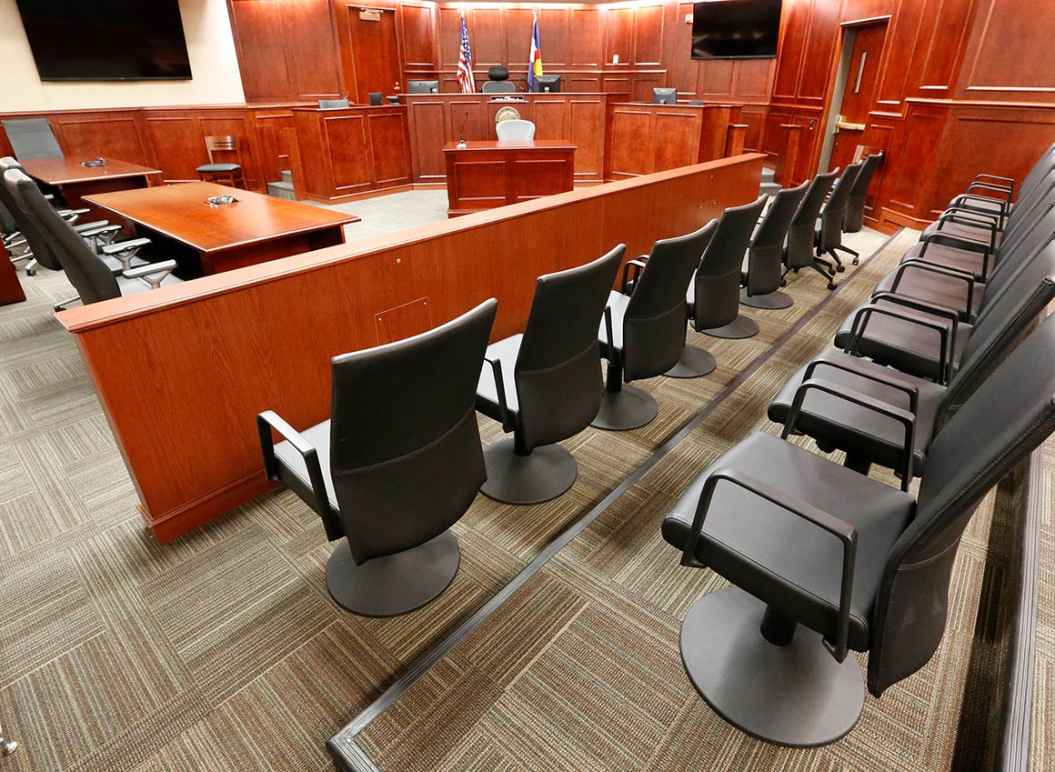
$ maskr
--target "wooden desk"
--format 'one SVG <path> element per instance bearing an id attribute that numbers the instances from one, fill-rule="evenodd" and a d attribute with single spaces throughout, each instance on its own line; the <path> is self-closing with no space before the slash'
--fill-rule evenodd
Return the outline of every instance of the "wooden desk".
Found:
<path id="1" fill-rule="evenodd" d="M 455 216 L 572 190 L 574 186 L 574 159 L 576 146 L 561 140 L 540 140 L 521 142 L 492 140 L 466 142 L 463 148 L 453 141 L 443 147 L 447 172 L 448 216 Z"/>
<path id="2" fill-rule="evenodd" d="M 87 196 L 114 191 L 145 188 L 161 183 L 161 170 L 107 158 L 106 164 L 98 167 L 86 167 L 82 165 L 83 158 L 59 158 L 55 159 L 34 159 L 23 162 L 27 174 L 40 182 L 58 189 L 70 208 L 87 208 L 91 210 L 81 221 L 89 221 L 106 217 L 96 206 L 86 200 Z"/>
<path id="3" fill-rule="evenodd" d="M 180 261 L 180 275 L 186 278 L 216 273 L 330 246 L 344 243 L 343 225 L 360 221 L 357 216 L 205 182 L 193 182 L 90 196 L 87 200 L 99 207 L 131 221 L 144 236 L 152 239 L 154 254 Z M 205 199 L 222 194 L 234 195 L 239 203 L 218 207 L 209 206 Z"/>

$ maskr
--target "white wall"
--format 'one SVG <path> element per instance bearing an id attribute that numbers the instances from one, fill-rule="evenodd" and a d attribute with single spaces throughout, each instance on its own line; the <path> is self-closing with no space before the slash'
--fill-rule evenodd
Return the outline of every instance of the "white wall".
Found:
<path id="1" fill-rule="evenodd" d="M 0 0 L 0 112 L 86 108 L 129 107 L 153 105 L 226 104 L 245 102 L 226 2 L 222 0 L 179 0 L 193 77 L 187 81 L 167 81 L 44 83 L 40 80 L 15 0 Z"/>

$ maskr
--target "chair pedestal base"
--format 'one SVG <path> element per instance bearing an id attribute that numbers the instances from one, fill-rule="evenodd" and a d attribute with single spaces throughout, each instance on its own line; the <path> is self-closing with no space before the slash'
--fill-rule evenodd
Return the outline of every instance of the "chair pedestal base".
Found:
<path id="1" fill-rule="evenodd" d="M 484 453 L 487 479 L 480 490 L 485 495 L 500 502 L 512 504 L 537 504 L 558 497 L 570 488 L 577 478 L 577 465 L 573 456 L 558 444 L 547 445 L 535 448 L 529 455 L 520 455 L 514 452 L 515 440 L 511 437 L 499 441 L 486 448 Z"/>
<path id="2" fill-rule="evenodd" d="M 678 363 L 664 374 L 669 377 L 686 379 L 703 377 L 714 371 L 717 367 L 717 363 L 714 357 L 708 352 L 697 347 L 686 344 Z"/>
<path id="3" fill-rule="evenodd" d="M 743 315 L 738 315 L 731 323 L 718 327 L 698 330 L 699 332 L 713 337 L 725 339 L 742 339 L 752 337 L 759 333 L 759 326 L 755 321 Z"/>
<path id="4" fill-rule="evenodd" d="M 772 310 L 788 308 L 792 306 L 794 302 L 790 295 L 780 291 L 775 291 L 771 293 L 764 294 L 748 295 L 746 289 L 742 289 L 740 296 L 740 303 L 746 306 L 761 309 Z"/>
<path id="5" fill-rule="evenodd" d="M 342 540 L 332 553 L 326 568 L 327 588 L 334 601 L 344 609 L 363 616 L 384 617 L 407 613 L 424 605 L 442 593 L 452 582 L 459 568 L 460 556 L 457 538 L 452 531 L 448 530 L 431 540 L 415 548 L 391 555 L 372 559 L 358 566 L 352 558 L 347 540 Z"/>
<path id="6" fill-rule="evenodd" d="M 658 414 L 658 403 L 648 392 L 624 384 L 619 392 L 604 392 L 599 412 L 591 424 L 596 429 L 620 431 L 633 429 L 650 423 Z"/>
<path id="7" fill-rule="evenodd" d="M 799 625 L 791 642 L 785 646 L 772 645 L 759 633 L 766 606 L 736 587 L 706 595 L 689 610 L 681 629 L 681 654 L 688 676 L 707 704 L 732 725 L 761 740 L 791 747 L 809 747 L 829 744 L 846 735 L 858 722 L 864 703 L 864 680 L 853 656 L 838 664 L 822 645 L 820 635 Z"/>

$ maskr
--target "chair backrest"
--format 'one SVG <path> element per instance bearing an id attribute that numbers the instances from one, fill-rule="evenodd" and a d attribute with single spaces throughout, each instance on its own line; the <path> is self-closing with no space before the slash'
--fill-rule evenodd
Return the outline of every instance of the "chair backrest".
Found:
<path id="1" fill-rule="evenodd" d="M 413 94 L 426 93 L 438 93 L 439 87 L 439 80 L 408 80 L 408 92 Z"/>
<path id="2" fill-rule="evenodd" d="M 63 158 L 64 155 L 51 128 L 49 121 L 45 118 L 33 118 L 29 119 L 11 119 L 3 120 L 2 124 L 5 130 L 10 144 L 17 158 L 22 161 L 43 158 Z"/>
<path id="3" fill-rule="evenodd" d="M 121 296 L 121 291 L 111 270 L 92 250 L 76 231 L 59 215 L 45 198 L 36 184 L 20 170 L 9 170 L 4 173 L 5 180 L 13 179 L 19 202 L 32 220 L 39 227 L 51 250 L 85 305 Z"/>
<path id="4" fill-rule="evenodd" d="M 704 251 L 717 229 L 717 219 L 692 233 L 655 242 L 649 258 L 628 302 L 623 322 L 623 362 L 625 379 L 629 381 L 661 375 L 676 365 L 684 348 L 688 313 L 685 301 L 686 290 Z"/>
<path id="5" fill-rule="evenodd" d="M 842 174 L 833 186 L 831 194 L 821 211 L 820 220 L 821 227 L 819 245 L 820 251 L 830 250 L 841 246 L 843 227 L 849 200 L 849 194 L 864 162 L 857 162 L 846 167 Z"/>
<path id="6" fill-rule="evenodd" d="M 504 141 L 529 141 L 533 140 L 535 133 L 535 124 L 531 121 L 520 119 L 511 119 L 502 121 L 496 124 L 496 134 L 498 139 Z"/>
<path id="7" fill-rule="evenodd" d="M 738 315 L 743 258 L 767 198 L 762 196 L 750 204 L 727 208 L 720 217 L 716 229 L 703 254 L 695 280 L 693 321 L 697 330 L 719 327 L 734 321 Z"/>
<path id="8" fill-rule="evenodd" d="M 465 314 L 430 331 L 397 342 L 332 358 L 332 413 L 330 429 L 331 474 L 343 529 L 356 563 L 416 547 L 444 532 L 465 513 L 486 477 L 482 449 L 475 412 L 475 391 L 498 303 L 493 297 Z"/>
<path id="9" fill-rule="evenodd" d="M 221 152 L 229 152 L 238 153 L 238 141 L 236 137 L 231 135 L 211 135 L 205 137 L 204 140 L 210 163 L 215 163 L 214 153 Z"/>
<path id="10" fill-rule="evenodd" d="M 946 625 L 951 572 L 962 533 L 983 495 L 1055 431 L 1055 317 L 1049 317 L 1021 344 L 975 392 L 957 414 L 941 429 L 929 448 L 927 467 L 921 482 L 914 519 L 897 540 L 887 560 L 872 616 L 868 678 L 870 691 L 878 697 L 885 688 L 917 671 L 928 661 L 940 643 Z"/>
<path id="11" fill-rule="evenodd" d="M 488 70 L 488 77 L 490 81 L 504 81 L 508 80 L 509 76 L 508 68 L 503 65 L 492 65 Z"/>
<path id="12" fill-rule="evenodd" d="M 538 278 L 531 309 L 515 367 L 515 380 L 520 411 L 521 437 L 525 450 L 559 441 L 574 435 L 590 424 L 600 408 L 602 385 L 598 331 L 609 294 L 625 252 L 625 245 L 620 244 L 605 255 L 585 265 Z"/>
<path id="13" fill-rule="evenodd" d="M 346 108 L 350 106 L 350 101 L 346 98 L 342 98 L 338 99 L 322 99 L 318 100 L 318 106 L 322 109 L 333 109 Z"/>
<path id="14" fill-rule="evenodd" d="M 1021 199 L 1022 196 L 1028 195 L 1040 179 L 1055 166 L 1055 143 L 1052 143 L 1038 158 L 1038 159 L 1023 179 L 1017 191 L 1017 199 Z"/>
<path id="15" fill-rule="evenodd" d="M 0 182 L 0 201 L 11 214 L 17 227 L 26 239 L 28 247 L 39 264 L 48 270 L 59 271 L 63 269 L 58 257 L 53 254 L 50 243 L 46 238 L 42 228 L 29 213 L 22 202 L 22 197 L 17 188 L 17 181 L 24 177 L 28 179 L 19 163 L 11 157 L 0 158 L 0 174 L 3 178 Z M 18 174 L 8 177 L 7 171 L 17 170 Z"/>
<path id="16" fill-rule="evenodd" d="M 816 224 L 821 208 L 839 173 L 837 169 L 831 172 L 817 175 L 812 181 L 789 228 L 785 255 L 785 264 L 790 269 L 808 267 L 813 263 L 814 255 Z"/>
<path id="17" fill-rule="evenodd" d="M 652 90 L 652 102 L 658 104 L 677 104 L 677 89 L 668 87 L 654 87 Z"/>
<path id="18" fill-rule="evenodd" d="M 1013 244 L 1009 241 L 1007 248 L 1001 247 L 1001 258 L 987 280 L 983 304 L 975 321 L 980 322 L 985 316 L 1000 292 L 1012 281 L 1028 260 L 1055 235 L 1055 199 L 1038 215 L 1033 218 L 1030 225 L 1021 229 Z"/>
<path id="19" fill-rule="evenodd" d="M 849 194 L 844 224 L 844 232 L 853 233 L 859 232 L 863 227 L 863 217 L 869 188 L 872 180 L 882 158 L 881 152 L 866 156 L 854 182 Z"/>
<path id="20" fill-rule="evenodd" d="M 482 93 L 513 93 L 517 91 L 516 83 L 506 80 L 497 81 L 493 80 L 488 80 L 483 83 L 481 89 Z"/>
<path id="21" fill-rule="evenodd" d="M 1029 194 L 1022 193 L 1006 221 L 1001 241 L 997 251 L 1001 254 L 1019 238 L 1023 229 L 1028 227 L 1047 205 L 1055 201 L 1055 166 L 1045 174 L 1036 180 Z"/>
<path id="22" fill-rule="evenodd" d="M 775 194 L 761 223 L 754 232 L 748 252 L 748 263 L 746 287 L 748 295 L 766 294 L 777 291 L 782 282 L 782 256 L 785 241 L 793 219 L 811 184 L 807 181 L 794 188 L 783 188 Z"/>

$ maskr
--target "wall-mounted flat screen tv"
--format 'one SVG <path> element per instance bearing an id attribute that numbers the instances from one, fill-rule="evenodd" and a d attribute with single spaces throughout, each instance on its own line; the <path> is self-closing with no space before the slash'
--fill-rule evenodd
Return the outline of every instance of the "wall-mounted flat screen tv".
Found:
<path id="1" fill-rule="evenodd" d="M 41 80 L 51 81 L 150 80 L 157 79 L 186 80 L 192 77 L 178 0 L 83 0 L 79 2 L 57 2 L 53 0 L 16 0 Z"/>
<path id="2" fill-rule="evenodd" d="M 692 39 L 692 59 L 724 59 L 771 58 L 776 56 L 781 12 L 781 0 L 705 0 L 694 4 Z"/>

